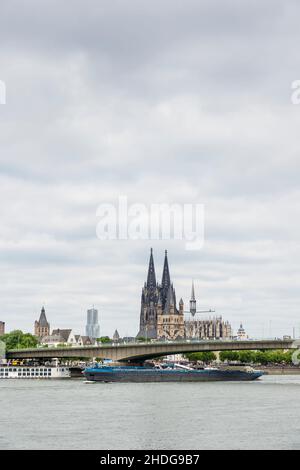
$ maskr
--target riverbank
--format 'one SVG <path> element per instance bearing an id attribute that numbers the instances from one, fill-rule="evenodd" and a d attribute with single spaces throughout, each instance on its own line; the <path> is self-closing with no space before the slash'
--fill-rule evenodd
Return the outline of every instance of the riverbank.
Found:
<path id="1" fill-rule="evenodd" d="M 254 367 L 264 371 L 265 372 L 269 375 L 300 375 L 300 369 L 299 367 L 287 366 L 256 366 Z"/>

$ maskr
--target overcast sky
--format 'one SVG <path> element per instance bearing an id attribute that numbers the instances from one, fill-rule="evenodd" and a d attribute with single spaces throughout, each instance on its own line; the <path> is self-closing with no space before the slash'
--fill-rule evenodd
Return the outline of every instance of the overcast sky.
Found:
<path id="1" fill-rule="evenodd" d="M 177 293 L 187 304 L 193 277 L 199 308 L 212 307 L 236 328 L 241 321 L 251 336 L 291 334 L 294 325 L 300 333 L 300 226 L 299 151 L 300 105 L 291 105 L 291 83 L 300 78 L 299 29 L 300 6 L 298 1 L 163 0 L 150 2 L 143 0 L 76 1 L 2 0 L 0 20 L 0 80 L 5 81 L 7 89 L 6 105 L 0 105 L 0 319 L 6 322 L 8 330 L 19 328 L 30 332 L 43 304 L 52 327 L 72 327 L 77 334 L 84 331 L 87 310 L 93 303 L 99 309 L 101 333 L 111 335 L 116 327 L 121 335 L 134 335 L 138 332 L 141 288 L 146 278 L 149 250 L 153 246 L 157 277 L 161 276 L 164 250 L 168 249 L 171 274 Z M 182 241 L 101 241 L 96 238 L 97 208 L 101 203 L 116 203 L 119 195 L 126 195 L 131 203 L 201 203 L 205 205 L 205 244 L 201 251 L 187 251 Z"/>

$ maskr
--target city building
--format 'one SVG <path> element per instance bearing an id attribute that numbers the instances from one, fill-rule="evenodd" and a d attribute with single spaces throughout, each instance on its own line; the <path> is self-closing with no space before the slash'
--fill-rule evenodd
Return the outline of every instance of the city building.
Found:
<path id="1" fill-rule="evenodd" d="M 237 332 L 237 339 L 240 340 L 247 340 L 248 338 L 248 336 L 245 331 L 242 324 L 240 324 L 240 326 Z"/>
<path id="2" fill-rule="evenodd" d="M 99 311 L 94 308 L 87 310 L 87 317 L 86 332 L 86 336 L 90 337 L 95 339 L 100 337 L 100 327 L 98 321 L 98 312 Z"/>
<path id="3" fill-rule="evenodd" d="M 51 335 L 47 335 L 42 338 L 41 337 L 40 344 L 43 346 L 50 347 L 57 347 L 60 345 L 65 344 L 63 337 L 58 334 L 54 334 L 52 333 Z"/>
<path id="4" fill-rule="evenodd" d="M 50 325 L 47 320 L 46 316 L 45 309 L 46 308 L 42 307 L 39 319 L 38 321 L 35 321 L 34 328 L 34 335 L 38 337 L 38 338 L 42 338 L 45 336 L 50 335 Z"/>
<path id="5" fill-rule="evenodd" d="M 51 335 L 45 335 L 41 340 L 41 344 L 43 345 L 47 345 L 50 347 L 56 347 L 59 345 L 66 345 L 70 346 L 78 344 L 77 343 L 76 338 L 72 330 L 73 329 L 54 329 Z"/>
<path id="6" fill-rule="evenodd" d="M 151 247 L 147 279 L 142 290 L 140 318 L 140 328 L 137 337 L 143 337 L 147 339 L 178 339 L 184 337 L 184 326 L 183 303 L 182 298 L 178 310 L 176 304 L 176 297 L 175 290 L 171 282 L 168 263 L 167 250 L 165 253 L 163 272 L 161 284 L 156 283 L 156 277 L 153 256 L 153 251 Z"/>
<path id="7" fill-rule="evenodd" d="M 120 337 L 117 329 L 116 329 L 113 336 L 113 340 L 114 342 L 118 342 L 120 339 Z"/>
<path id="8" fill-rule="evenodd" d="M 122 338 L 122 342 L 125 343 L 135 343 L 136 341 L 136 337 L 130 336 L 126 336 Z"/>
<path id="9" fill-rule="evenodd" d="M 217 317 L 215 317 L 204 319 L 193 319 L 185 321 L 185 335 L 187 339 L 204 339 L 208 340 L 213 339 L 221 339 L 232 338 L 232 330 L 231 326 L 229 322 L 222 319 L 222 315 Z"/>
<path id="10" fill-rule="evenodd" d="M 53 336 L 58 336 L 60 337 L 62 341 L 61 342 L 65 344 L 71 345 L 76 344 L 76 339 L 72 329 L 54 329 L 52 333 Z"/>
<path id="11" fill-rule="evenodd" d="M 5 322 L 1 321 L 0 322 L 0 336 L 4 335 L 5 333 Z"/>
<path id="12" fill-rule="evenodd" d="M 137 337 L 157 338 L 157 308 L 159 293 L 159 288 L 156 282 L 156 277 L 153 256 L 153 251 L 151 247 L 150 260 L 148 270 L 147 283 L 146 281 L 142 290 L 141 302 L 140 321 L 140 328 Z"/>
<path id="13" fill-rule="evenodd" d="M 212 310 L 201 311 L 197 311 L 197 305 L 194 287 L 194 283 L 192 283 L 192 288 L 189 313 L 192 315 L 189 319 L 185 319 L 184 313 L 184 303 L 181 298 L 177 309 L 176 302 L 176 294 L 170 276 L 167 251 L 165 253 L 163 272 L 161 284 L 157 284 L 153 256 L 153 251 L 151 248 L 148 270 L 147 280 L 144 284 L 141 297 L 140 328 L 137 337 L 148 339 L 177 340 L 184 339 L 221 339 L 232 338 L 232 329 L 230 323 L 222 319 L 222 315 L 203 319 L 197 318 L 196 314 L 201 313 L 212 312 Z"/>
<path id="14" fill-rule="evenodd" d="M 77 335 L 73 333 L 72 329 L 54 329 L 51 335 L 44 336 L 41 340 L 41 345 L 51 347 L 57 347 L 62 345 L 65 346 L 88 346 L 97 344 L 94 339 L 87 336 Z"/>
<path id="15" fill-rule="evenodd" d="M 174 340 L 177 339 L 184 339 L 185 335 L 184 324 L 184 306 L 183 301 L 184 300 L 180 299 L 179 306 L 179 311 L 176 307 L 176 302 L 175 291 L 172 285 L 170 285 L 164 309 L 163 307 L 161 298 L 159 298 L 157 309 L 157 338 L 160 339 Z"/>
<path id="16" fill-rule="evenodd" d="M 76 335 L 75 334 L 76 346 L 87 346 L 96 345 L 96 340 L 88 336 Z"/>
<path id="17" fill-rule="evenodd" d="M 193 318 L 185 319 L 185 337 L 188 339 L 221 339 L 232 338 L 232 330 L 231 326 L 228 321 L 223 321 L 222 316 L 218 316 L 206 318 L 197 318 L 196 315 L 198 313 L 206 313 L 212 310 L 201 311 L 197 311 L 197 303 L 195 295 L 194 282 L 192 282 L 192 286 L 190 304 L 190 308 L 189 312 Z"/>

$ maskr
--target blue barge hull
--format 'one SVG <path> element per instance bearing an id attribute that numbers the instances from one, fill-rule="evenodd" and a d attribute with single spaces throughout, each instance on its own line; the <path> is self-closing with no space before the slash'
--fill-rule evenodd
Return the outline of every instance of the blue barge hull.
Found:
<path id="1" fill-rule="evenodd" d="M 231 370 L 208 369 L 200 370 L 170 369 L 159 369 L 143 367 L 117 367 L 100 366 L 85 369 L 84 374 L 87 380 L 93 382 L 181 382 L 216 381 L 252 381 L 257 379 L 263 375 L 263 372 L 259 371 Z"/>

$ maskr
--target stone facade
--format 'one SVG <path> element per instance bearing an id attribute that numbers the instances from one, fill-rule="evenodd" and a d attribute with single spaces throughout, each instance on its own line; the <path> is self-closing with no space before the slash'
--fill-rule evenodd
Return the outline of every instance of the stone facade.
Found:
<path id="1" fill-rule="evenodd" d="M 147 280 L 144 285 L 141 298 L 140 327 L 137 337 L 142 337 L 156 339 L 172 339 L 184 338 L 184 325 L 183 302 L 184 301 L 180 300 L 179 311 L 176 306 L 176 296 L 174 286 L 171 284 L 168 261 L 167 252 L 165 252 L 165 256 L 162 280 L 161 284 L 156 283 L 156 277 L 152 249 L 151 249 Z"/>
<path id="2" fill-rule="evenodd" d="M 184 304 L 182 299 L 180 299 L 178 310 L 176 304 L 176 297 L 175 290 L 171 282 L 170 277 L 167 253 L 165 251 L 165 257 L 161 284 L 157 284 L 156 279 L 152 249 L 151 249 L 147 280 L 142 290 L 140 320 L 140 329 L 137 336 L 149 339 L 177 340 L 184 339 L 223 339 L 232 337 L 232 331 L 230 323 L 222 320 L 222 316 L 205 319 L 198 319 L 195 315 L 203 312 L 197 310 L 197 307 L 194 288 L 194 283 L 192 283 L 192 288 L 189 313 L 191 314 L 191 319 L 185 321 L 184 312 Z"/>
<path id="3" fill-rule="evenodd" d="M 117 329 L 116 329 L 113 336 L 113 341 L 116 342 L 120 341 L 120 336 Z"/>
<path id="4" fill-rule="evenodd" d="M 222 316 L 205 319 L 194 319 L 185 321 L 185 334 L 187 339 L 203 339 L 207 340 L 214 339 L 226 339 L 232 338 L 232 330 L 231 326 L 228 321 L 223 321 L 222 317 Z"/>
<path id="5" fill-rule="evenodd" d="M 50 325 L 47 320 L 44 307 L 42 307 L 40 317 L 38 321 L 35 321 L 34 328 L 34 335 L 38 337 L 38 338 L 42 338 L 45 336 L 51 335 L 50 334 Z"/>
<path id="6" fill-rule="evenodd" d="M 248 339 L 248 335 L 246 334 L 245 329 L 244 329 L 242 324 L 240 324 L 240 326 L 237 332 L 237 339 L 240 340 L 246 340 Z"/>
<path id="7" fill-rule="evenodd" d="M 147 281 L 144 286 L 142 290 L 141 300 L 140 323 L 140 328 L 137 337 L 156 338 L 157 336 L 157 307 L 159 295 L 159 287 L 156 281 L 156 277 L 154 265 L 153 254 L 152 248 L 151 250 L 150 259 L 149 263 Z"/>
<path id="8" fill-rule="evenodd" d="M 71 329 L 54 329 L 51 335 L 44 336 L 41 340 L 41 344 L 44 346 L 55 347 L 63 345 L 68 346 L 74 346 L 74 347 L 78 346 L 82 347 L 83 346 L 87 346 L 96 345 L 96 340 L 87 336 L 79 335 L 75 335 Z"/>
<path id="9" fill-rule="evenodd" d="M 175 305 L 171 304 L 164 313 L 161 305 L 158 306 L 157 329 L 157 339 L 165 339 L 169 340 L 182 339 L 185 337 L 184 316 L 184 307 L 182 299 L 179 304 L 179 311 L 177 311 Z"/>

